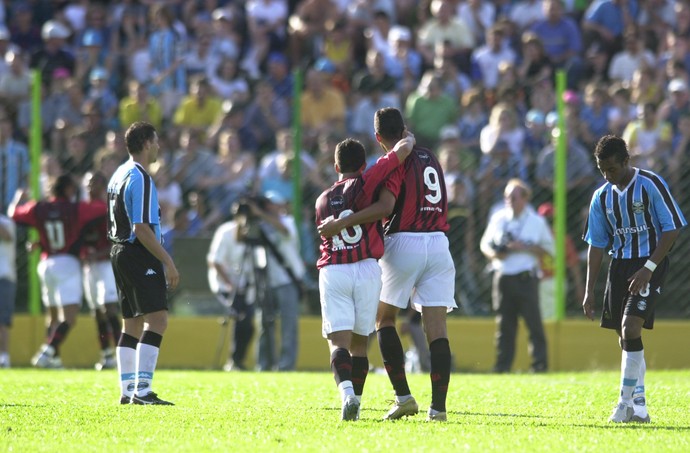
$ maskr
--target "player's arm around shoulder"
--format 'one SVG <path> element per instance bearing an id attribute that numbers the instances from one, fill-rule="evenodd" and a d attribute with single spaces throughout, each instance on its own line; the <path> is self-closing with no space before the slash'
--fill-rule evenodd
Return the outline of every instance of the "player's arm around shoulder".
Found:
<path id="1" fill-rule="evenodd" d="M 397 156 L 400 163 L 404 162 L 405 159 L 409 156 L 413 149 L 416 142 L 415 137 L 413 133 L 406 129 L 403 133 L 403 137 L 399 140 L 393 148 L 392 151 Z"/>
<path id="2" fill-rule="evenodd" d="M 165 268 L 166 279 L 169 289 L 175 289 L 179 281 L 179 273 L 171 257 L 157 239 L 155 234 L 147 223 L 135 223 L 133 228 L 134 233 L 141 243 L 158 259 L 162 262 Z"/>

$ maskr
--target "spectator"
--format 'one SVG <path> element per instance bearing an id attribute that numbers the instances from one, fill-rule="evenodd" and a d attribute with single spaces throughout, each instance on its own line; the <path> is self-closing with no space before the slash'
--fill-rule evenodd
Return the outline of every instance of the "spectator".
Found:
<path id="1" fill-rule="evenodd" d="M 459 3 L 457 7 L 457 17 L 465 23 L 471 31 L 477 46 L 484 44 L 485 37 L 487 37 L 490 29 L 491 29 L 497 16 L 496 12 L 496 8 L 492 2 L 484 0 L 469 0 L 464 2 Z"/>
<path id="2" fill-rule="evenodd" d="M 623 133 L 622 137 L 628 145 L 631 166 L 643 168 L 662 174 L 667 174 L 667 166 L 673 135 L 670 124 L 657 118 L 657 107 L 651 103 L 638 105 L 638 120 L 629 122 Z"/>
<path id="3" fill-rule="evenodd" d="M 14 222 L 4 214 L 0 212 L 0 368 L 10 368 L 9 341 L 9 337 L 15 303 L 16 285 L 16 271 L 15 254 L 16 228 Z"/>
<path id="4" fill-rule="evenodd" d="M 528 156 L 524 155 L 523 145 L 525 137 L 525 130 L 518 121 L 517 114 L 513 106 L 506 103 L 498 103 L 492 108 L 488 124 L 482 129 L 480 137 L 480 145 L 481 151 L 485 154 L 491 152 L 499 141 L 505 142 L 508 146 L 514 158 L 521 162 L 523 166 L 526 165 Z"/>
<path id="5" fill-rule="evenodd" d="M 210 63 L 206 68 L 209 85 L 216 97 L 231 101 L 231 102 L 246 103 L 250 97 L 250 89 L 249 84 L 245 75 L 239 68 L 236 60 L 229 58 L 223 58 L 218 61 Z"/>
<path id="6" fill-rule="evenodd" d="M 28 151 L 26 145 L 17 141 L 13 137 L 14 127 L 11 119 L 7 113 L 0 111 L 0 161 L 7 163 L 0 167 L 0 210 L 0 214 L 6 214 L 9 205 L 18 189 L 27 187 L 30 170 L 30 163 Z"/>
<path id="7" fill-rule="evenodd" d="M 129 95 L 121 100 L 119 104 L 119 123 L 121 127 L 126 130 L 130 125 L 137 121 L 145 121 L 150 123 L 159 131 L 162 124 L 162 112 L 161 107 L 157 99 L 149 95 L 146 85 L 141 83 L 136 80 L 131 80 L 128 85 Z"/>
<path id="8" fill-rule="evenodd" d="M 71 52 L 68 51 L 65 46 L 66 40 L 70 35 L 70 30 L 62 23 L 55 21 L 48 21 L 42 26 L 41 35 L 44 45 L 41 49 L 36 50 L 31 56 L 29 66 L 33 69 L 38 69 L 41 71 L 42 79 L 45 83 L 50 84 L 55 70 L 59 68 L 63 68 L 67 70 L 70 75 L 74 75 L 75 67 L 75 59 Z"/>
<path id="9" fill-rule="evenodd" d="M 609 78 L 612 80 L 619 80 L 630 83 L 636 70 L 646 67 L 654 67 L 656 58 L 652 52 L 644 48 L 644 38 L 638 35 L 634 30 L 629 30 L 624 37 L 624 46 L 622 50 L 613 55 L 609 68 Z"/>
<path id="10" fill-rule="evenodd" d="M 323 130 L 330 129 L 338 131 L 345 131 L 346 103 L 343 93 L 329 85 L 326 79 L 328 75 L 314 68 L 307 70 L 306 85 L 301 98 L 301 123 L 304 130 L 303 137 L 306 150 L 311 148 L 316 143 L 316 139 Z"/>
<path id="11" fill-rule="evenodd" d="M 237 131 L 230 129 L 221 132 L 219 137 L 215 163 L 210 173 L 201 176 L 196 186 L 205 191 L 212 211 L 210 215 L 213 219 L 213 223 L 224 220 L 231 209 L 233 203 L 249 190 L 256 175 L 256 160 L 253 153 L 242 149 Z"/>
<path id="12" fill-rule="evenodd" d="M 43 44 L 41 36 L 41 29 L 34 22 L 33 11 L 32 6 L 28 3 L 16 3 L 11 10 L 13 14 L 12 21 L 8 24 L 10 28 L 10 34 L 12 43 L 20 47 L 22 51 L 31 54 L 39 49 Z"/>
<path id="13" fill-rule="evenodd" d="M 493 371 L 497 373 L 510 372 L 514 359 L 519 315 L 523 317 L 529 331 L 530 352 L 532 356 L 530 371 L 541 373 L 548 371 L 547 345 L 540 311 L 539 294 L 540 260 L 545 255 L 553 256 L 555 248 L 554 241 L 550 228 L 543 217 L 539 216 L 530 204 L 531 190 L 522 180 L 512 179 L 505 187 L 505 206 L 492 215 L 480 242 L 481 250 L 490 261 L 494 273 L 492 293 L 493 308 L 496 313 L 496 360 Z"/>
<path id="14" fill-rule="evenodd" d="M 414 131 L 419 141 L 434 148 L 438 143 L 440 130 L 444 125 L 456 122 L 458 113 L 457 102 L 442 92 L 442 82 L 440 77 L 432 72 L 427 72 L 422 78 L 416 92 L 408 96 L 405 106 L 405 116 L 408 121 L 408 127 Z"/>
<path id="15" fill-rule="evenodd" d="M 297 362 L 298 340 L 298 324 L 301 281 L 305 273 L 305 267 L 299 253 L 298 230 L 294 219 L 286 210 L 286 199 L 277 192 L 265 192 L 267 202 L 264 207 L 253 211 L 263 232 L 267 257 L 267 266 L 269 290 L 267 300 L 260 304 L 260 322 L 261 328 L 258 347 L 257 366 L 259 371 L 294 371 Z M 280 316 L 280 352 L 276 352 L 276 319 Z"/>
<path id="16" fill-rule="evenodd" d="M 289 69 L 289 63 L 287 57 L 281 53 L 274 52 L 269 55 L 267 63 L 267 81 L 271 84 L 276 95 L 290 103 L 292 99 L 294 87 L 293 77 Z"/>
<path id="17" fill-rule="evenodd" d="M 582 49 L 582 43 L 580 31 L 576 23 L 564 13 L 564 6 L 561 0 L 544 0 L 543 4 L 545 15 L 545 19 L 535 22 L 531 28 L 544 45 L 545 52 L 554 66 L 567 71 L 568 88 L 575 88 L 579 85 L 582 62 L 579 55 Z"/>
<path id="18" fill-rule="evenodd" d="M 14 110 L 19 103 L 26 101 L 29 97 L 31 86 L 31 75 L 23 59 L 23 55 L 20 52 L 10 51 L 4 54 L 4 60 L 10 66 L 7 72 L 0 74 L 0 101 L 5 108 Z"/>
<path id="19" fill-rule="evenodd" d="M 248 34 L 248 47 L 241 65 L 254 80 L 260 78 L 260 67 L 271 51 L 282 51 L 286 46 L 287 40 L 286 27 L 288 16 L 288 9 L 285 0 L 248 0 L 245 5 Z"/>
<path id="20" fill-rule="evenodd" d="M 590 4 L 585 13 L 582 23 L 582 28 L 587 42 L 598 42 L 602 44 L 610 57 L 622 49 L 623 33 L 628 27 L 633 26 L 639 9 L 637 0 L 598 0 Z"/>
<path id="21" fill-rule="evenodd" d="M 492 89 L 497 87 L 499 80 L 499 66 L 503 63 L 514 63 L 517 59 L 517 55 L 510 47 L 504 46 L 504 32 L 499 26 L 494 26 L 487 30 L 486 35 L 486 44 L 474 50 L 471 56 L 473 79 L 480 82 L 484 88 Z"/>
<path id="22" fill-rule="evenodd" d="M 173 158 L 170 170 L 173 179 L 179 183 L 184 193 L 188 193 L 197 189 L 201 180 L 208 175 L 212 174 L 215 168 L 215 156 L 205 147 L 200 139 L 200 133 L 189 129 L 184 129 L 180 135 L 179 142 L 179 147 Z"/>
<path id="23" fill-rule="evenodd" d="M 511 21 L 517 25 L 520 30 L 527 30 L 536 22 L 544 19 L 545 17 L 544 9 L 542 4 L 544 0 L 518 0 L 512 4 L 509 15 Z"/>
<path id="24" fill-rule="evenodd" d="M 205 77 L 199 77 L 191 82 L 188 95 L 183 98 L 176 110 L 173 118 L 173 122 L 176 126 L 193 130 L 200 133 L 205 133 L 209 125 L 215 122 L 219 117 L 221 113 L 221 101 L 210 90 L 209 80 Z"/>
<path id="25" fill-rule="evenodd" d="M 290 126 L 291 114 L 290 106 L 288 100 L 282 97 L 276 95 L 272 84 L 268 80 L 264 79 L 257 82 L 254 90 L 255 94 L 253 100 L 246 108 L 244 118 L 244 122 L 247 128 L 251 129 L 252 136 L 256 139 L 258 149 L 262 151 L 275 148 L 275 138 L 277 131 Z"/>
<path id="26" fill-rule="evenodd" d="M 446 0 L 432 0 L 431 5 L 431 13 L 433 18 L 423 22 L 417 32 L 417 48 L 427 65 L 431 66 L 436 55 L 435 50 L 436 46 L 441 45 L 446 41 L 450 44 L 447 56 L 456 60 L 460 69 L 465 72 L 469 72 L 469 59 L 471 51 L 475 46 L 476 42 L 472 31 L 464 21 L 456 16 L 453 7 L 453 2 Z"/>
<path id="27" fill-rule="evenodd" d="M 152 92 L 160 101 L 164 118 L 170 118 L 175 107 L 186 91 L 186 76 L 183 64 L 184 48 L 184 38 L 174 26 L 174 16 L 168 5 L 158 4 L 151 8 L 151 21 L 155 30 L 149 36 L 148 47 L 151 66 L 152 84 L 151 88 Z"/>
<path id="28" fill-rule="evenodd" d="M 401 98 L 406 98 L 409 93 L 415 89 L 417 80 L 421 77 L 423 63 L 421 54 L 413 47 L 412 40 L 412 35 L 409 28 L 402 26 L 393 26 L 388 35 L 388 43 L 389 49 L 386 55 L 386 66 L 388 74 L 395 78 L 397 82 L 397 87 L 401 94 Z"/>

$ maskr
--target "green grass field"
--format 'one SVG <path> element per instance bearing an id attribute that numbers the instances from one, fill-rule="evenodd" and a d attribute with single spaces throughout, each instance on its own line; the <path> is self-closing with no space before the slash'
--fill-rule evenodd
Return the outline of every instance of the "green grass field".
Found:
<path id="1" fill-rule="evenodd" d="M 370 373 L 366 384 L 360 421 L 340 422 L 340 405 L 332 376 L 328 373 L 234 373 L 162 370 L 155 373 L 154 388 L 162 398 L 176 402 L 174 407 L 120 406 L 116 375 L 113 371 L 8 369 L 0 371 L 0 452 L 87 452 L 130 452 L 279 451 L 540 451 L 559 452 L 690 451 L 689 379 L 687 371 L 648 371 L 647 396 L 652 424 L 614 425 L 606 422 L 617 398 L 619 372 L 558 373 L 542 375 L 453 374 L 448 397 L 448 423 L 427 423 L 424 414 L 431 398 L 428 375 L 409 375 L 410 385 L 420 405 L 420 415 L 393 422 L 381 421 L 393 395 L 386 375 Z"/>

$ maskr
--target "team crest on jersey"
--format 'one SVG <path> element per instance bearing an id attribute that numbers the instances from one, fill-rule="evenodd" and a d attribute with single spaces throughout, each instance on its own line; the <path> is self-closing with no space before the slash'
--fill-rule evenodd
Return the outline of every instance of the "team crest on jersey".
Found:
<path id="1" fill-rule="evenodd" d="M 632 209 L 634 213 L 642 213 L 645 211 L 645 207 L 643 202 L 639 201 L 634 201 L 632 204 Z"/>
<path id="2" fill-rule="evenodd" d="M 638 301 L 637 306 L 638 310 L 643 311 L 645 311 L 647 307 L 647 304 L 646 300 L 642 299 L 643 300 Z"/>
<path id="3" fill-rule="evenodd" d="M 343 208 L 344 206 L 344 199 L 342 196 L 338 195 L 329 200 L 329 203 L 332 209 L 339 210 Z"/>

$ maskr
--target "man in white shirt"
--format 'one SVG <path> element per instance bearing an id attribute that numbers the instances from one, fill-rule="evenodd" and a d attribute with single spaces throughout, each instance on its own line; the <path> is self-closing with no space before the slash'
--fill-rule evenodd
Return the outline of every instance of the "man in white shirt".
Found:
<path id="1" fill-rule="evenodd" d="M 529 331 L 530 350 L 532 355 L 531 371 L 536 372 L 545 372 L 548 368 L 546 338 L 544 332 L 539 303 L 540 258 L 545 254 L 554 255 L 555 247 L 551 230 L 543 217 L 539 216 L 530 204 L 531 190 L 525 182 L 519 179 L 512 179 L 507 183 L 504 193 L 505 207 L 495 212 L 491 217 L 480 242 L 480 247 L 485 256 L 490 260 L 494 273 L 492 294 L 493 308 L 497 314 L 497 326 L 496 339 L 497 355 L 494 367 L 494 372 L 502 373 L 509 372 L 513 364 L 518 323 L 518 317 L 522 316 Z"/>

